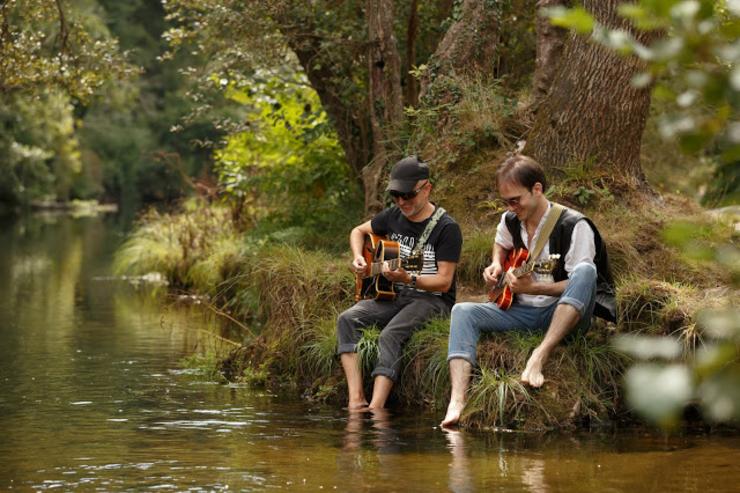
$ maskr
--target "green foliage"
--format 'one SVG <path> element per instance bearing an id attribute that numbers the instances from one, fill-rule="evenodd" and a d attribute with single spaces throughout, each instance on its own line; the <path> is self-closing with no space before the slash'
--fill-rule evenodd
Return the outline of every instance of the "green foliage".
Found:
<path id="1" fill-rule="evenodd" d="M 614 181 L 614 177 L 604 173 L 591 159 L 577 162 L 569 162 L 567 166 L 552 168 L 550 179 L 552 183 L 545 194 L 552 200 L 564 200 L 574 204 L 581 209 L 586 207 L 595 208 L 603 208 L 613 204 L 615 200 L 610 187 Z"/>
<path id="2" fill-rule="evenodd" d="M 0 120 L 3 124 L 4 131 L 0 137 L 0 184 L 0 201 L 12 203 L 26 203 L 31 200 L 51 197 L 65 199 L 70 198 L 73 181 L 81 169 L 80 153 L 74 131 L 73 109 L 67 96 L 57 91 L 51 91 L 44 96 L 33 98 L 18 94 L 5 96 L 0 99 Z"/>
<path id="3" fill-rule="evenodd" d="M 740 50 L 737 45 L 737 39 L 740 34 L 740 9 L 735 1 L 717 2 L 713 0 L 642 0 L 620 6 L 619 13 L 634 25 L 634 32 L 606 28 L 595 21 L 591 14 L 582 9 L 551 9 L 548 14 L 554 23 L 584 33 L 591 33 L 594 40 L 624 55 L 636 56 L 646 63 L 648 69 L 634 77 L 633 84 L 640 88 L 654 83 L 653 95 L 656 100 L 671 103 L 671 109 L 660 116 L 659 128 L 663 138 L 677 138 L 684 151 L 690 153 L 709 152 L 717 157 L 719 165 L 715 189 L 706 196 L 715 202 L 723 193 L 730 204 L 736 200 L 740 189 L 740 176 L 737 170 L 740 159 L 740 125 L 736 120 L 740 103 Z"/>
<path id="4" fill-rule="evenodd" d="M 719 263 L 725 266 L 736 284 L 740 283 L 740 251 L 737 244 L 738 236 L 733 221 L 692 222 L 688 221 L 673 222 L 663 230 L 663 238 L 669 245 L 679 248 L 683 251 L 686 258 L 701 265 L 709 263 Z"/>
<path id="5" fill-rule="evenodd" d="M 569 8 L 558 6 L 549 9 L 547 14 L 550 18 L 552 24 L 557 26 L 571 29 L 581 34 L 589 34 L 594 30 L 595 21 L 591 14 L 582 7 Z"/>
<path id="6" fill-rule="evenodd" d="M 188 94 L 196 83 L 183 71 L 189 64 L 207 64 L 204 56 L 184 51 L 164 60 L 160 56 L 168 46 L 162 35 L 167 28 L 164 9 L 160 2 L 97 0 L 103 8 L 101 15 L 130 58 L 143 67 L 140 76 L 134 80 L 105 85 L 100 97 L 94 99 L 88 107 L 79 133 L 82 147 L 87 151 L 89 161 L 98 163 L 98 185 L 108 197 L 124 202 L 130 209 L 137 209 L 140 202 L 170 202 L 183 196 L 195 186 L 192 177 L 208 183 L 204 177 L 210 170 L 214 144 L 225 132 L 211 123 L 213 112 L 225 119 L 233 113 L 230 104 L 222 98 L 214 98 L 207 108 Z"/>
<path id="7" fill-rule="evenodd" d="M 216 352 L 210 352 L 203 353 L 195 353 L 180 359 L 179 366 L 186 369 L 191 370 L 202 380 L 212 382 L 224 382 L 224 376 L 218 369 L 218 364 L 221 358 Z"/>
<path id="8" fill-rule="evenodd" d="M 234 264 L 242 254 L 242 242 L 230 228 L 224 228 L 228 231 L 214 239 L 203 256 L 192 263 L 185 276 L 186 284 L 192 286 L 197 292 L 213 294 L 224 280 L 227 267 Z"/>
<path id="9" fill-rule="evenodd" d="M 417 153 L 422 156 L 433 156 L 437 164 L 445 164 L 458 161 L 461 156 L 476 152 L 486 148 L 511 148 L 516 139 L 509 129 L 509 120 L 515 111 L 515 100 L 507 94 L 500 80 L 490 79 L 479 76 L 456 75 L 436 78 L 423 99 L 419 108 L 406 108 L 406 114 L 411 118 L 412 130 L 408 146 L 407 153 Z M 435 101 L 442 101 L 435 105 L 429 103 Z"/>
<path id="10" fill-rule="evenodd" d="M 0 99 L 0 120 L 4 123 L 0 146 L 0 167 L 4 168 L 0 182 L 0 201 L 21 204 L 37 199 L 65 201 L 74 198 L 99 198 L 104 192 L 104 166 L 88 149 L 78 130 L 85 125 L 80 117 L 99 95 L 109 91 L 117 83 L 125 83 L 135 79 L 138 69 L 127 62 L 126 57 L 105 25 L 105 13 L 96 0 L 69 2 L 16 1 L 11 0 L 0 6 L 0 60 L 0 86 L 3 95 Z"/>
<path id="11" fill-rule="evenodd" d="M 309 342 L 303 348 L 304 355 L 302 359 L 305 359 L 308 370 L 311 375 L 322 376 L 331 375 L 336 366 L 337 359 L 336 352 L 337 347 L 336 328 L 336 316 L 323 319 L 310 327 Z"/>
<path id="12" fill-rule="evenodd" d="M 109 36 L 96 11 L 97 3 L 92 0 L 85 0 L 71 4 L 38 0 L 9 0 L 0 5 L 0 23 L 4 27 L 0 32 L 0 83 L 3 93 L 20 92 L 41 94 L 47 89 L 61 90 L 74 99 L 86 101 L 107 81 L 124 79 L 133 75 L 136 69 L 124 61 L 119 52 L 116 40 Z"/>
<path id="13" fill-rule="evenodd" d="M 707 204 L 715 204 L 716 200 L 712 195 L 714 188 L 706 185 L 714 182 L 713 178 L 718 169 L 718 163 L 715 156 L 687 154 L 682 151 L 675 139 L 666 139 L 660 135 L 659 122 L 665 112 L 670 110 L 670 103 L 653 100 L 651 107 L 651 114 L 647 121 L 645 130 L 643 134 L 641 150 L 641 159 L 648 182 L 659 191 L 672 194 L 679 194 Z M 721 180 L 726 184 L 731 184 L 733 180 Z M 714 183 L 720 182 L 716 179 Z"/>
<path id="14" fill-rule="evenodd" d="M 456 271 L 460 282 L 470 286 L 481 286 L 482 282 L 482 270 L 492 262 L 492 251 L 495 238 L 495 228 L 485 229 L 477 229 L 464 232 L 464 237 L 463 248 L 460 262 Z"/>
<path id="15" fill-rule="evenodd" d="M 143 216 L 138 227 L 115 254 L 113 270 L 118 274 L 146 274 L 150 272 L 159 272 L 165 275 L 170 282 L 183 286 L 187 286 L 194 281 L 204 288 L 219 278 L 219 266 L 238 253 L 234 240 L 235 232 L 228 218 L 228 211 L 224 208 L 212 207 L 193 201 L 187 214 L 164 214 L 151 210 Z M 213 269 L 207 275 L 203 272 L 205 268 Z"/>
<path id="16" fill-rule="evenodd" d="M 158 2 L 95 0 L 48 2 L 11 0 L 0 6 L 0 58 L 3 62 L 0 66 L 0 121 L 4 123 L 0 146 L 0 168 L 5 171 L 0 179 L 0 201 L 16 204 L 38 199 L 68 200 L 73 198 L 116 200 L 124 203 L 124 209 L 136 209 L 140 201 L 164 201 L 181 197 L 191 184 L 189 177 L 201 175 L 209 169 L 211 150 L 203 146 L 223 134 L 203 117 L 192 116 L 177 134 L 171 132 L 185 115 L 196 112 L 187 92 L 189 81 L 178 72 L 187 64 L 196 62 L 198 58 L 187 51 L 163 63 L 158 56 L 166 44 L 160 37 L 166 27 L 163 7 Z M 141 70 L 131 64 L 130 59 L 141 65 Z"/>
<path id="17" fill-rule="evenodd" d="M 363 330 L 363 335 L 357 345 L 356 350 L 358 354 L 363 375 L 369 375 L 377 362 L 379 352 L 378 341 L 379 343 L 380 330 L 376 327 L 371 327 Z"/>
<path id="18" fill-rule="evenodd" d="M 404 349 L 404 359 L 406 363 L 403 372 L 403 377 L 400 382 L 398 392 L 404 400 L 412 405 L 417 405 L 420 399 L 432 407 L 441 407 L 446 404 L 449 392 L 449 372 L 447 360 L 447 352 L 449 332 L 449 319 L 443 318 L 435 318 L 426 323 L 423 327 L 414 333 Z"/>
<path id="19" fill-rule="evenodd" d="M 627 396 L 632 405 L 647 419 L 664 428 L 670 429 L 678 426 L 682 412 L 689 403 L 697 400 L 706 419 L 717 422 L 740 421 L 740 310 L 732 302 L 732 291 L 725 306 L 711 307 L 699 311 L 695 323 L 687 326 L 678 338 L 633 336 L 623 337 L 616 342 L 618 349 L 637 358 L 640 362 L 631 368 L 625 377 Z M 730 272 L 735 290 L 740 280 L 740 255 L 737 245 L 737 235 L 734 225 L 718 222 L 701 224 L 680 222 L 670 224 L 663 232 L 665 240 L 682 251 L 689 260 L 704 265 L 717 262 Z"/>
<path id="20" fill-rule="evenodd" d="M 248 366 L 244 368 L 241 377 L 239 378 L 239 382 L 244 383 L 252 387 L 263 387 L 267 384 L 270 374 L 266 364 L 263 364 L 256 368 Z"/>
<path id="21" fill-rule="evenodd" d="M 226 96 L 244 106 L 248 113 L 246 125 L 249 129 L 229 135 L 225 147 L 216 153 L 216 170 L 225 193 L 234 200 L 247 202 L 252 221 L 256 221 L 260 226 L 251 236 L 271 235 L 276 240 L 286 242 L 295 241 L 327 245 L 346 230 L 357 216 L 359 207 L 356 183 L 352 180 L 344 161 L 344 155 L 316 93 L 305 84 L 304 77 L 299 74 L 283 74 L 266 72 L 252 79 L 250 86 L 239 87 L 231 83 L 226 89 Z"/>
<path id="22" fill-rule="evenodd" d="M 519 374 L 507 373 L 497 368 L 490 369 L 481 367 L 480 373 L 471 387 L 469 393 L 469 399 L 463 415 L 463 419 L 468 418 L 474 414 L 484 414 L 479 419 L 496 427 L 502 427 L 511 426 L 518 421 L 520 415 L 527 404 L 531 404 L 533 400 L 528 390 L 519 380 Z"/>

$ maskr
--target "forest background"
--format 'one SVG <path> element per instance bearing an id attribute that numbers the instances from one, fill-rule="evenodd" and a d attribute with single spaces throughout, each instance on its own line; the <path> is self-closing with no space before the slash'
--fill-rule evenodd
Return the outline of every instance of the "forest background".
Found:
<path id="1" fill-rule="evenodd" d="M 718 207 L 737 205 L 740 126 L 738 119 L 739 2 L 647 0 L 625 5 L 617 1 L 441 0 L 434 2 L 376 0 L 335 2 L 192 0 L 114 2 L 89 0 L 45 2 L 5 0 L 0 7 L 0 150 L 0 203 L 5 211 L 75 199 L 115 201 L 131 212 L 150 201 L 160 205 L 146 213 L 117 258 L 120 273 L 163 273 L 173 287 L 204 295 L 213 309 L 235 322 L 243 347 L 221 363 L 222 374 L 260 384 L 290 386 L 312 399 L 342 400 L 341 374 L 334 357 L 334 316 L 351 301 L 352 279 L 344 263 L 349 228 L 389 202 L 381 192 L 389 165 L 406 154 L 418 154 L 433 166 L 436 199 L 463 225 L 466 240 L 458 277 L 474 297 L 502 206 L 493 193 L 495 165 L 518 146 L 544 164 L 553 182 L 550 198 L 585 211 L 603 229 L 617 279 L 620 320 L 563 349 L 550 390 L 534 395 L 516 383 L 517 372 L 536 339 L 512 335 L 487 340 L 466 418 L 469 424 L 546 427 L 603 421 L 625 410 L 622 388 L 633 389 L 631 402 L 660 424 L 674 424 L 690 403 L 718 422 L 740 415 L 739 394 L 722 390 L 738 378 L 738 314 L 731 307 L 738 281 L 737 209 Z M 436 321 L 413 338 L 407 352 L 406 377 L 395 398 L 408 405 L 439 406 L 446 395 L 446 321 Z M 378 332 L 370 330 L 363 341 L 363 356 L 370 366 Z M 621 375 L 629 363 L 625 354 L 651 361 L 632 366 L 623 385 Z M 637 333 L 670 338 L 623 338 L 612 344 L 616 333 Z"/>

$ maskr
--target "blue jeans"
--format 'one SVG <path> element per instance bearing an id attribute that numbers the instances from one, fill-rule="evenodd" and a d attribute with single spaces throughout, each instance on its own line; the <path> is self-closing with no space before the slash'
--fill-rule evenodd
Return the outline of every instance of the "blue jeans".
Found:
<path id="1" fill-rule="evenodd" d="M 454 305 L 451 313 L 448 360 L 461 358 L 476 366 L 476 347 L 481 333 L 497 332 L 510 330 L 539 331 L 546 331 L 558 304 L 568 304 L 577 309 L 581 317 L 575 328 L 576 331 L 584 331 L 589 328 L 594 307 L 597 278 L 596 268 L 590 264 L 578 264 L 571 273 L 567 287 L 557 302 L 545 307 L 528 306 L 515 303 L 507 310 L 501 310 L 494 302 L 482 303 L 465 302 Z"/>

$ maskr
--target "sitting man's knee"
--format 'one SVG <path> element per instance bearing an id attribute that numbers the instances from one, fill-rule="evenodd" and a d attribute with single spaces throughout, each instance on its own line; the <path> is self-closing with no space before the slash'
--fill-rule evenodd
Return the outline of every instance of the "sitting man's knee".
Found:
<path id="1" fill-rule="evenodd" d="M 468 302 L 460 302 L 462 303 L 457 303 L 452 307 L 451 314 L 451 318 L 457 317 L 466 316 L 474 306 L 474 303 Z"/>
<path id="2" fill-rule="evenodd" d="M 593 264 L 587 263 L 580 263 L 576 265 L 571 274 L 571 278 L 576 276 L 580 279 L 586 282 L 596 282 L 598 273 L 596 268 Z"/>

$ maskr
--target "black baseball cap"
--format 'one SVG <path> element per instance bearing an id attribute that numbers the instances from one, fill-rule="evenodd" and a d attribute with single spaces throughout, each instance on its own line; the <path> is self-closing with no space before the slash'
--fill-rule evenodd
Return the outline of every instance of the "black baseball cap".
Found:
<path id="1" fill-rule="evenodd" d="M 418 181 L 422 180 L 429 179 L 429 168 L 428 164 L 418 159 L 417 156 L 409 156 L 397 162 L 392 168 L 390 174 L 390 180 L 385 191 L 394 191 L 402 193 L 406 193 L 414 190 Z"/>

